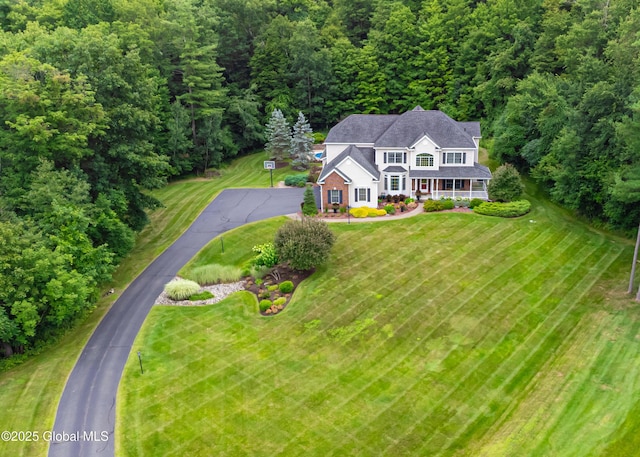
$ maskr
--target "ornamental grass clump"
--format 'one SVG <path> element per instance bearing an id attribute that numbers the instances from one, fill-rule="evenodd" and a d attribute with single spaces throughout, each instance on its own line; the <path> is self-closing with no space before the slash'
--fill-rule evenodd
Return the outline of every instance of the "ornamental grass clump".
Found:
<path id="1" fill-rule="evenodd" d="M 194 268 L 188 276 L 191 279 L 203 286 L 213 284 L 234 282 L 239 280 L 242 276 L 242 269 L 235 266 L 215 264 L 210 264 L 195 268 Z"/>
<path id="2" fill-rule="evenodd" d="M 185 279 L 177 279 L 170 282 L 165 285 L 165 291 L 168 296 L 173 300 L 179 301 L 182 300 L 187 300 L 191 296 L 199 292 L 201 288 L 199 284 L 193 281 Z"/>

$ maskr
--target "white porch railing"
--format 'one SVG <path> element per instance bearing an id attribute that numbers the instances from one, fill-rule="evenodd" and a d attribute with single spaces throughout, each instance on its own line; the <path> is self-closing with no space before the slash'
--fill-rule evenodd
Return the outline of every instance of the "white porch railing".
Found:
<path id="1" fill-rule="evenodd" d="M 488 193 L 485 191 L 467 191 L 463 190 L 449 191 L 450 190 L 444 191 L 445 190 L 439 191 L 438 190 L 427 196 L 427 198 L 439 199 L 442 198 L 465 198 L 470 199 L 477 198 L 481 199 L 488 200 Z"/>

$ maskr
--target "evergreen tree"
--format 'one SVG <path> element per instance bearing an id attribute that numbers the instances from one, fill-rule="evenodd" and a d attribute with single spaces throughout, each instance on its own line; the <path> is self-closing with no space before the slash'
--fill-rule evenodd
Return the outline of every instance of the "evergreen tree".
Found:
<path id="1" fill-rule="evenodd" d="M 307 186 L 305 190 L 304 195 L 303 206 L 302 211 L 305 216 L 312 216 L 316 215 L 318 211 L 314 194 L 313 190 L 311 186 Z"/>
<path id="2" fill-rule="evenodd" d="M 307 169 L 312 154 L 313 142 L 313 132 L 303 113 L 299 112 L 297 120 L 293 127 L 293 135 L 291 139 L 291 144 L 290 155 L 293 160 L 292 165 L 303 169 Z"/>
<path id="3" fill-rule="evenodd" d="M 271 117 L 266 127 L 267 135 L 267 144 L 265 145 L 265 149 L 274 160 L 281 161 L 286 157 L 290 149 L 291 143 L 291 132 L 287 120 L 279 109 L 275 109 L 272 113 Z"/>

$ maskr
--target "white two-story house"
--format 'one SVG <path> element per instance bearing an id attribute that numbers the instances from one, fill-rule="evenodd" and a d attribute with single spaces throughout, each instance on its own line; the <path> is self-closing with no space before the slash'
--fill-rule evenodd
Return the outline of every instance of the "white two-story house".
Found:
<path id="1" fill-rule="evenodd" d="M 424 198 L 458 197 L 487 199 L 486 185 L 491 178 L 491 171 L 478 163 L 478 148 L 481 135 L 479 122 L 457 122 L 442 112 L 431 110 L 427 111 L 418 106 L 412 110 L 399 115 L 351 115 L 330 129 L 324 144 L 323 169 L 318 180 L 321 187 L 321 208 L 331 208 L 336 202 L 341 206 L 366 206 L 375 207 L 379 196 L 403 194 L 414 198 L 418 192 Z"/>

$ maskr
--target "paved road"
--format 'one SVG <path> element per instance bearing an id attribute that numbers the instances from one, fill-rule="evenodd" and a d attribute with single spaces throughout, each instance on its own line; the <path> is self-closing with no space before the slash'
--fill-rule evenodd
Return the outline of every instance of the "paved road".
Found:
<path id="1" fill-rule="evenodd" d="M 204 211 L 183 235 L 139 275 L 122 294 L 105 316 L 86 345 L 68 380 L 59 405 L 53 430 L 61 437 L 50 444 L 49 457 L 97 456 L 114 456 L 114 437 L 116 393 L 125 363 L 130 353 L 134 339 L 163 286 L 175 276 L 179 269 L 215 236 L 246 223 L 299 211 L 303 196 L 303 189 L 236 189 L 223 191 Z M 81 441 L 65 441 L 75 436 L 79 437 Z"/>

